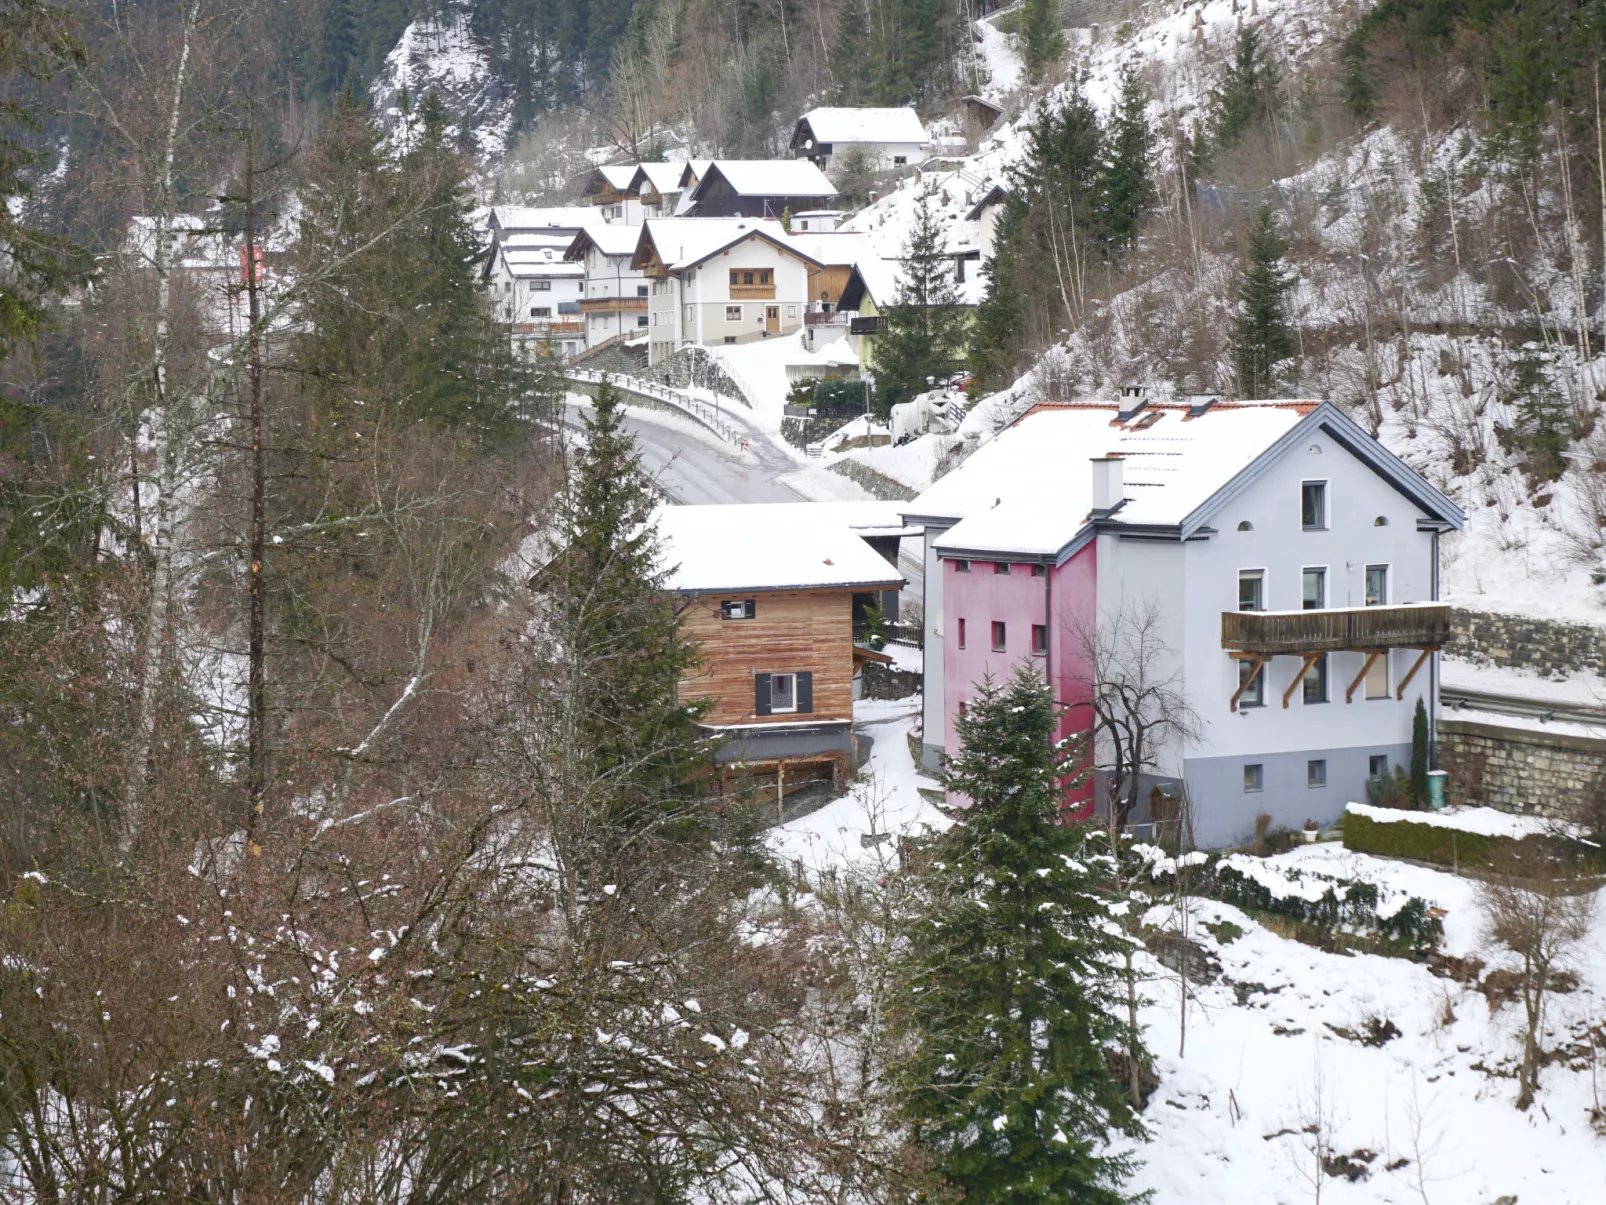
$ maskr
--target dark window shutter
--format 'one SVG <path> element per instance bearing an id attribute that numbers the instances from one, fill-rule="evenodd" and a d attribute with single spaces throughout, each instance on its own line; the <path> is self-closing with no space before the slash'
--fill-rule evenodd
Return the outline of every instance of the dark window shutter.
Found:
<path id="1" fill-rule="evenodd" d="M 745 600 L 744 609 L 745 617 L 751 619 L 756 617 L 756 600 Z"/>
<path id="2" fill-rule="evenodd" d="M 769 673 L 756 673 L 755 678 L 755 715 L 771 715 L 771 682 Z"/>
<path id="3" fill-rule="evenodd" d="M 798 672 L 796 676 L 796 712 L 801 713 L 807 713 L 812 712 L 812 672 Z"/>

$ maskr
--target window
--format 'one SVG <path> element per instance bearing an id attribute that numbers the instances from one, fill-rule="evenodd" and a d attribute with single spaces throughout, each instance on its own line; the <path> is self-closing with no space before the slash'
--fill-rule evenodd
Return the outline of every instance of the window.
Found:
<path id="1" fill-rule="evenodd" d="M 1244 792 L 1253 793 L 1264 791 L 1264 768 L 1262 763 L 1244 764 L 1243 773 Z"/>
<path id="2" fill-rule="evenodd" d="M 1302 610 L 1317 610 L 1324 609 L 1326 604 L 1326 569 L 1321 567 L 1308 567 L 1303 570 L 1302 579 Z"/>
<path id="3" fill-rule="evenodd" d="M 1038 655 L 1047 654 L 1047 626 L 1040 624 L 1033 624 L 1031 630 L 1032 653 Z"/>
<path id="4" fill-rule="evenodd" d="M 1365 699 L 1385 699 L 1389 697 L 1389 655 L 1385 652 L 1371 660 L 1365 679 Z"/>
<path id="5" fill-rule="evenodd" d="M 648 296 L 648 287 L 643 285 L 636 287 L 636 297 L 644 297 Z"/>
<path id="6" fill-rule="evenodd" d="M 903 166 L 907 164 L 907 156 L 893 156 L 893 166 Z"/>
<path id="7" fill-rule="evenodd" d="M 1327 764 L 1325 759 L 1312 759 L 1307 762 L 1307 787 L 1311 789 L 1325 788 L 1327 784 Z"/>
<path id="8" fill-rule="evenodd" d="M 723 340 L 724 344 L 735 344 L 738 339 L 734 336 L 725 336 Z"/>
<path id="9" fill-rule="evenodd" d="M 1385 527 L 1389 525 L 1388 516 L 1380 515 L 1374 519 L 1374 527 Z"/>
<path id="10" fill-rule="evenodd" d="M 1032 577 L 1046 577 L 1046 566 L 1041 564 L 1033 564 L 1030 571 Z"/>
<path id="11" fill-rule="evenodd" d="M 755 696 L 755 714 L 762 715 L 812 712 L 812 673 L 754 673 Z"/>
<path id="12" fill-rule="evenodd" d="M 1388 565 L 1367 565 L 1365 569 L 1365 606 L 1381 606 L 1388 604 Z"/>
<path id="13" fill-rule="evenodd" d="M 557 308 L 559 315 L 572 315 L 580 313 L 578 301 L 559 301 Z"/>
<path id="14" fill-rule="evenodd" d="M 1006 624 L 1001 621 L 993 621 L 991 625 L 992 647 L 994 651 L 1003 652 L 1006 648 Z"/>
<path id="15" fill-rule="evenodd" d="M 770 285 L 773 283 L 772 270 L 761 270 L 758 274 L 758 283 L 761 285 Z"/>
<path id="16" fill-rule="evenodd" d="M 970 562 L 967 560 L 960 559 L 953 562 L 956 572 L 965 573 L 970 573 Z"/>
<path id="17" fill-rule="evenodd" d="M 532 317 L 545 318 L 551 317 L 552 312 L 551 307 L 538 307 L 532 306 L 530 312 Z"/>
<path id="18" fill-rule="evenodd" d="M 639 315 L 636 320 L 636 324 L 638 328 L 645 327 L 648 325 L 648 319 L 647 315 Z"/>
<path id="19" fill-rule="evenodd" d="M 962 700 L 958 702 L 958 716 L 962 719 L 966 717 L 967 713 L 967 702 Z"/>
<path id="20" fill-rule="evenodd" d="M 1323 481 L 1301 483 L 1301 515 L 1302 529 L 1308 531 L 1323 530 L 1327 529 L 1327 483 Z"/>
<path id="21" fill-rule="evenodd" d="M 531 283 L 531 291 L 551 291 L 551 280 L 536 280 Z"/>
<path id="22" fill-rule="evenodd" d="M 787 318 L 795 320 L 797 315 L 797 305 L 787 305 Z"/>
<path id="23" fill-rule="evenodd" d="M 727 321 L 741 321 L 743 316 L 741 305 L 730 305 L 725 308 L 725 317 Z"/>
<path id="24" fill-rule="evenodd" d="M 770 675 L 771 712 L 776 713 L 794 712 L 796 708 L 796 697 L 795 693 L 796 675 L 788 673 Z"/>
<path id="25" fill-rule="evenodd" d="M 1240 570 L 1239 575 L 1238 611 L 1258 612 L 1265 610 L 1264 593 L 1264 570 Z"/>
<path id="26" fill-rule="evenodd" d="M 1239 697 L 1239 709 L 1264 706 L 1265 684 L 1264 663 L 1250 660 L 1239 660 L 1239 683 L 1243 690 Z"/>
<path id="27" fill-rule="evenodd" d="M 727 620 L 734 620 L 753 619 L 756 615 L 756 600 L 725 600 L 720 603 L 722 617 Z"/>
<path id="28" fill-rule="evenodd" d="M 736 286 L 741 283 L 741 273 L 737 270 L 731 270 L 729 273 L 729 285 Z"/>
<path id="29" fill-rule="evenodd" d="M 1388 759 L 1386 755 L 1370 755 L 1369 760 L 1369 777 L 1378 778 L 1387 776 L 1389 769 Z"/>
<path id="30" fill-rule="evenodd" d="M 966 634 L 967 636 L 966 621 L 963 617 L 957 620 L 957 642 L 960 649 L 966 648 Z"/>
<path id="31" fill-rule="evenodd" d="M 1238 523 L 1236 530 L 1240 532 L 1251 532 L 1255 529 L 1251 521 L 1245 520 Z"/>
<path id="32" fill-rule="evenodd" d="M 1302 681 L 1303 699 L 1304 704 L 1321 704 L 1329 701 L 1328 684 L 1328 656 L 1324 654 L 1317 658 L 1305 675 Z"/>
<path id="33" fill-rule="evenodd" d="M 1007 575 L 1011 572 L 1010 564 L 1006 562 L 994 562 L 994 571 L 995 575 Z"/>

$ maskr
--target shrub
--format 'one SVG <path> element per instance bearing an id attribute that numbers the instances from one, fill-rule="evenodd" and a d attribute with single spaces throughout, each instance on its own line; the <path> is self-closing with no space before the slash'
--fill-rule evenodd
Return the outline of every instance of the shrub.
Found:
<path id="1" fill-rule="evenodd" d="M 1289 890 L 1272 890 L 1263 871 L 1248 873 L 1229 858 L 1216 866 L 1216 898 L 1244 909 L 1284 917 L 1301 924 L 1312 926 L 1335 938 L 1346 934 L 1379 942 L 1413 954 L 1429 954 L 1443 940 L 1442 922 L 1428 914 L 1427 901 L 1415 896 L 1405 897 L 1402 903 L 1394 892 L 1385 900 L 1377 884 L 1288 867 L 1278 868 Z"/>
<path id="2" fill-rule="evenodd" d="M 1403 809 L 1411 809 L 1413 798 L 1409 779 L 1403 767 L 1396 767 L 1392 775 L 1386 774 L 1369 778 L 1366 785 L 1368 800 L 1373 806 Z"/>
<path id="3" fill-rule="evenodd" d="M 1535 864 L 1557 858 L 1575 865 L 1583 873 L 1606 873 L 1606 855 L 1600 847 L 1556 835 L 1532 835 L 1520 839 L 1475 833 L 1444 826 L 1405 820 L 1379 821 L 1350 810 L 1343 817 L 1344 848 L 1377 856 L 1402 858 L 1444 866 L 1486 866 L 1495 861 Z"/>

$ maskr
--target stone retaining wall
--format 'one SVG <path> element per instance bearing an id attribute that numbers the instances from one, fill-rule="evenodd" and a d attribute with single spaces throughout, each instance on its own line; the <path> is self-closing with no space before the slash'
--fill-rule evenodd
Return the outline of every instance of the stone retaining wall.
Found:
<path id="1" fill-rule="evenodd" d="M 1438 724 L 1438 764 L 1448 772 L 1447 794 L 1450 804 L 1484 805 L 1507 811 L 1565 818 L 1575 815 L 1586 794 L 1606 777 L 1606 739 L 1493 724 L 1441 715 Z"/>
<path id="2" fill-rule="evenodd" d="M 677 351 L 667 359 L 652 367 L 647 373 L 650 378 L 677 389 L 703 386 L 750 409 L 751 404 L 740 388 L 725 372 L 717 360 L 705 348 L 690 345 Z"/>
<path id="3" fill-rule="evenodd" d="M 1479 664 L 1531 669 L 1545 676 L 1565 676 L 1581 670 L 1606 671 L 1606 630 L 1591 625 L 1453 608 L 1451 614 L 1452 638 L 1443 653 Z"/>
<path id="4" fill-rule="evenodd" d="M 917 492 L 856 460 L 843 458 L 829 466 L 831 470 L 855 482 L 876 498 L 885 501 L 909 501 L 917 497 Z"/>

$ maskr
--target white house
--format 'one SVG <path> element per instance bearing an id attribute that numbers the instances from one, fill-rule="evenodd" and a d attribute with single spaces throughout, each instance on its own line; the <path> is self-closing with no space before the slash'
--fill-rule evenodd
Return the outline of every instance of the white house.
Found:
<path id="1" fill-rule="evenodd" d="M 828 170 L 834 158 L 850 152 L 861 155 L 872 170 L 883 170 L 920 163 L 927 133 L 918 116 L 912 108 L 871 108 L 821 107 L 804 114 L 796 124 L 791 143 L 793 157 L 810 160 L 823 170 Z"/>
<path id="2" fill-rule="evenodd" d="M 631 266 L 641 231 L 641 227 L 610 224 L 578 234 L 564 253 L 567 260 L 584 266 L 584 284 L 579 309 L 585 323 L 585 345 L 589 350 L 616 342 L 630 342 L 647 338 L 649 281 L 642 271 Z"/>
<path id="3" fill-rule="evenodd" d="M 601 165 L 593 169 L 582 190 L 582 197 L 590 207 L 594 207 L 605 222 L 638 225 L 642 219 L 639 195 L 632 191 L 632 182 L 640 166 L 636 164 Z"/>
<path id="4" fill-rule="evenodd" d="M 905 521 L 925 528 L 925 761 L 954 750 L 954 721 L 986 675 L 1002 678 L 1024 663 L 1043 673 L 1066 708 L 1063 734 L 1089 731 L 1093 649 L 1098 649 L 1129 682 L 1138 673 L 1131 634 L 1150 615 L 1148 678 L 1170 681 L 1197 717 L 1197 733 L 1165 742 L 1143 783 L 1144 806 L 1132 819 L 1147 822 L 1149 800 L 1174 800 L 1185 782 L 1198 843 L 1222 846 L 1249 835 L 1262 811 L 1286 826 L 1335 821 L 1348 800 L 1363 799 L 1367 779 L 1409 762 L 1415 702 L 1437 710 L 1436 651 L 1449 636 L 1448 606 L 1438 603 L 1438 537 L 1465 522 L 1459 507 L 1330 404 L 1310 401 L 1161 403 L 1127 400 L 1038 406 L 904 508 Z M 1108 773 L 1091 782 L 1084 797 L 1091 807 Z M 1108 766 L 1108 745 L 1099 743 L 1096 765 Z"/>
<path id="5" fill-rule="evenodd" d="M 628 187 L 636 202 L 640 215 L 638 221 L 650 217 L 666 217 L 675 216 L 685 185 L 687 162 L 662 162 L 639 164 Z"/>
<path id="6" fill-rule="evenodd" d="M 585 279 L 585 264 L 564 258 L 572 240 L 558 241 L 545 234 L 508 234 L 494 247 L 483 276 L 499 318 L 508 325 L 515 350 L 532 355 L 543 342 L 566 360 L 586 347 L 585 327 L 580 308 Z"/>
<path id="7" fill-rule="evenodd" d="M 791 244 L 779 221 L 744 218 L 650 218 L 643 226 L 631 266 L 649 280 L 649 362 L 657 364 L 683 346 L 742 343 L 792 334 L 802 328 L 809 297 L 810 274 L 824 267 Z"/>

